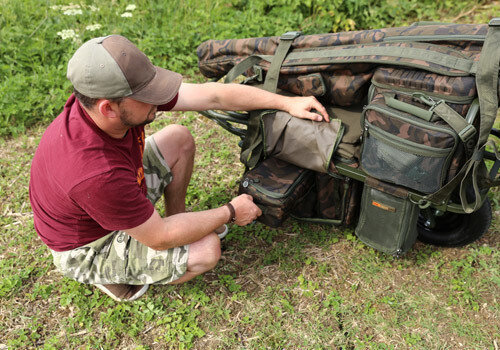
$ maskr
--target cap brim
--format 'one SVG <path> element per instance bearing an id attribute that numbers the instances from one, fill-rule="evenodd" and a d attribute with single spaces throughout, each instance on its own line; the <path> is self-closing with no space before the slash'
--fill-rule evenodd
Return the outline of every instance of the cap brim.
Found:
<path id="1" fill-rule="evenodd" d="M 166 104 L 172 100 L 177 94 L 182 81 L 182 75 L 159 67 L 155 66 L 156 74 L 152 80 L 142 89 L 128 96 L 127 97 L 146 103 L 157 105 L 161 105 Z"/>

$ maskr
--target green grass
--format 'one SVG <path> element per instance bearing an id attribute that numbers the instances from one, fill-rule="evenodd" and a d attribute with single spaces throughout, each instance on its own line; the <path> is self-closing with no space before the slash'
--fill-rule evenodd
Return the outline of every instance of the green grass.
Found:
<path id="1" fill-rule="evenodd" d="M 133 303 L 116 303 L 96 289 L 61 277 L 52 264 L 51 254 L 34 232 L 28 194 L 30 162 L 45 126 L 61 109 L 70 88 L 64 77 L 65 62 L 81 42 L 93 36 L 114 33 L 127 35 L 151 56 L 156 63 L 186 73 L 186 81 L 197 81 L 195 47 L 204 39 L 275 35 L 291 29 L 301 29 L 309 33 L 351 28 L 353 20 L 357 29 L 398 25 L 420 20 L 448 20 L 483 23 L 500 10 L 500 2 L 444 1 L 389 1 L 383 6 L 374 1 L 251 1 L 177 1 L 173 7 L 157 1 L 138 1 L 132 17 L 120 17 L 129 3 L 118 1 L 99 3 L 99 11 L 91 11 L 92 2 L 81 2 L 82 14 L 72 17 L 50 7 L 64 2 L 0 0 L 0 36 L 1 40 L 0 73 L 0 162 L 0 349 L 349 349 L 498 349 L 500 340 L 498 296 L 500 291 L 499 266 L 499 194 L 497 188 L 490 192 L 494 207 L 494 221 L 488 233 L 478 241 L 465 247 L 445 249 L 417 243 L 409 254 L 400 259 L 389 257 L 364 246 L 349 229 L 287 221 L 281 229 L 270 229 L 260 224 L 233 228 L 225 241 L 222 260 L 214 270 L 181 286 L 153 286 L 146 296 Z M 226 132 L 211 121 L 194 113 L 168 113 L 151 125 L 150 133 L 172 123 L 187 125 L 195 137 L 197 145 L 196 163 L 187 201 L 188 210 L 200 210 L 223 204 L 236 194 L 238 181 L 243 171 L 236 146 L 238 138 Z M 56 32 L 73 28 L 80 38 L 63 40 Z M 93 33 L 85 29 L 87 25 L 99 23 L 103 27 Z M 367 11 L 377 12 L 372 16 L 366 16 Z M 340 10 L 332 11 L 334 3 Z"/>

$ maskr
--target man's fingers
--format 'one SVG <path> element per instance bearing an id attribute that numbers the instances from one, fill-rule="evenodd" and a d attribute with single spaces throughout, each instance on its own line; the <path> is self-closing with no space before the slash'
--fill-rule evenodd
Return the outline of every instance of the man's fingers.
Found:
<path id="1" fill-rule="evenodd" d="M 325 107 L 318 101 L 315 99 L 314 98 L 315 104 L 314 109 L 316 109 L 322 116 L 326 122 L 330 122 L 329 116 L 327 112 Z"/>
<path id="2" fill-rule="evenodd" d="M 257 205 L 257 217 L 262 215 L 262 211 Z"/>

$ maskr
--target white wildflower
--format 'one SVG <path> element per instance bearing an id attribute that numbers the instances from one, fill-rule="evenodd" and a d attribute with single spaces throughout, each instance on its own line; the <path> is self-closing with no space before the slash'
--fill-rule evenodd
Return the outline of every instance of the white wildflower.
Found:
<path id="1" fill-rule="evenodd" d="M 94 12 L 99 11 L 99 8 L 95 6 L 91 5 L 89 7 L 90 11 Z"/>
<path id="2" fill-rule="evenodd" d="M 129 4 L 128 6 L 127 4 L 126 11 L 134 11 L 136 9 L 136 5 L 134 4 Z"/>
<path id="3" fill-rule="evenodd" d="M 132 17 L 132 13 L 128 12 L 123 12 L 125 13 L 121 14 L 121 17 Z"/>
<path id="4" fill-rule="evenodd" d="M 99 29 L 103 26 L 99 24 L 93 24 L 91 25 L 87 25 L 85 29 L 89 31 L 94 31 Z"/>
<path id="5" fill-rule="evenodd" d="M 73 29 L 66 29 L 59 32 L 57 32 L 57 35 L 61 37 L 63 40 L 70 39 L 75 40 L 79 37 L 78 33 L 77 35 Z"/>
<path id="6" fill-rule="evenodd" d="M 60 8 L 64 11 L 74 9 L 80 9 L 80 5 L 79 4 L 75 4 L 71 3 L 68 5 L 60 6 Z"/>
<path id="7" fill-rule="evenodd" d="M 61 6 L 59 5 L 54 5 L 49 7 L 52 8 L 50 9 L 57 10 L 61 8 Z"/>
<path id="8" fill-rule="evenodd" d="M 83 13 L 81 9 L 68 9 L 63 12 L 64 15 L 81 15 Z"/>

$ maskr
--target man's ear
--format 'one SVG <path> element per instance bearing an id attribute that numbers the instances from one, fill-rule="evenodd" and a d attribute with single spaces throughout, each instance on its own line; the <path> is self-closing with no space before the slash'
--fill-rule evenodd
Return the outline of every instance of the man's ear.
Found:
<path id="1" fill-rule="evenodd" d="M 96 106 L 100 114 L 108 118 L 115 118 L 119 117 L 119 109 L 117 104 L 110 101 L 106 99 L 102 99 L 97 102 L 97 106 Z"/>

